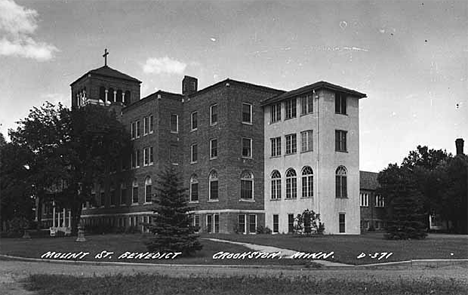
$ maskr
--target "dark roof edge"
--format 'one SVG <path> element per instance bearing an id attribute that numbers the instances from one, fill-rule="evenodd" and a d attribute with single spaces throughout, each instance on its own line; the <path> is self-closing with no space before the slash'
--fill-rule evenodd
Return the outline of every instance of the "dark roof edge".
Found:
<path id="1" fill-rule="evenodd" d="M 168 92 L 160 90 L 150 94 L 131 104 L 123 108 L 122 111 L 130 110 L 131 109 L 142 104 L 143 103 L 147 102 L 152 98 L 158 94 L 162 94 L 170 96 L 177 96 L 181 102 L 184 96 L 180 94 Z"/>
<path id="2" fill-rule="evenodd" d="M 209 91 L 213 89 L 213 88 L 217 88 L 221 86 L 226 83 L 229 83 L 236 84 L 253 88 L 261 89 L 265 90 L 279 94 L 285 93 L 285 91 L 283 90 L 275 89 L 270 87 L 259 85 L 254 84 L 246 82 L 235 80 L 228 78 L 224 80 L 223 80 L 198 91 L 188 96 L 191 98 Z"/>
<path id="3" fill-rule="evenodd" d="M 94 69 L 87 72 L 70 84 L 70 86 L 72 86 L 82 79 L 89 75 L 90 74 L 103 77 L 115 78 L 117 78 L 109 75 L 104 75 L 100 73 L 92 72 L 97 70 L 101 68 L 96 68 L 98 69 Z M 132 82 L 138 82 L 139 84 L 143 83 L 141 81 L 126 74 L 122 73 L 121 72 L 111 68 L 111 69 L 120 73 L 123 75 L 127 76 L 130 78 L 120 77 L 117 79 L 126 80 Z"/>

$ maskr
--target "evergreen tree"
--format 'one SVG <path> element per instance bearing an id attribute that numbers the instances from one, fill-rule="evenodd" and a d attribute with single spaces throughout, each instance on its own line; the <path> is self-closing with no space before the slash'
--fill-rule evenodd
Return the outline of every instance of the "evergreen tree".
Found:
<path id="1" fill-rule="evenodd" d="M 155 203 L 156 203 L 155 214 L 153 217 L 152 222 L 148 227 L 155 237 L 145 244 L 149 251 L 170 252 L 182 252 L 184 256 L 192 254 L 196 251 L 202 249 L 202 245 L 198 242 L 198 235 L 195 233 L 196 229 L 192 224 L 192 216 L 188 213 L 193 209 L 188 206 L 187 200 L 186 189 L 182 188 L 180 179 L 178 174 L 173 167 L 171 167 L 158 174 Z"/>

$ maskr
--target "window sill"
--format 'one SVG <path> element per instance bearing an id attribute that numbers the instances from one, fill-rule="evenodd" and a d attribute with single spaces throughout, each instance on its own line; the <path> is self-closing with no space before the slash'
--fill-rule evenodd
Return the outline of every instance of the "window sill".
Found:
<path id="1" fill-rule="evenodd" d="M 301 154 L 306 153 L 313 152 L 312 148 L 311 150 L 301 151 Z"/>
<path id="2" fill-rule="evenodd" d="M 187 203 L 192 204 L 198 204 L 199 203 L 198 199 L 197 201 L 190 201 Z"/>
<path id="3" fill-rule="evenodd" d="M 189 164 L 196 164 L 197 162 L 198 161 L 194 161 Z"/>
<path id="4" fill-rule="evenodd" d="M 309 197 L 301 197 L 301 199 L 313 199 L 313 196 Z"/>
<path id="5" fill-rule="evenodd" d="M 285 198 L 286 201 L 291 200 L 297 200 L 297 196 L 296 198 Z"/>
<path id="6" fill-rule="evenodd" d="M 180 132 L 176 131 L 170 131 L 171 134 L 178 134 Z"/>
<path id="7" fill-rule="evenodd" d="M 243 125 L 248 125 L 252 126 L 254 124 L 251 122 L 242 122 Z"/>
<path id="8" fill-rule="evenodd" d="M 210 123 L 210 126 L 215 126 L 219 123 L 217 122 L 213 123 Z"/>
<path id="9" fill-rule="evenodd" d="M 336 199 L 350 199 L 347 197 L 336 197 Z"/>
<path id="10" fill-rule="evenodd" d="M 348 152 L 347 150 L 335 150 L 335 152 L 345 153 L 349 153 Z"/>
<path id="11" fill-rule="evenodd" d="M 208 201 L 209 203 L 214 202 L 212 203 L 216 202 L 219 202 L 219 199 L 209 199 Z"/>
<path id="12" fill-rule="evenodd" d="M 194 129 L 191 129 L 190 132 L 194 132 L 198 130 L 198 128 Z"/>
<path id="13" fill-rule="evenodd" d="M 341 115 L 348 116 L 348 114 L 347 113 L 343 114 L 344 113 L 339 113 L 335 112 L 336 115 Z"/>
<path id="14" fill-rule="evenodd" d="M 277 202 L 277 201 L 281 201 L 281 198 L 277 198 L 275 199 L 270 199 L 270 201 Z"/>
<path id="15" fill-rule="evenodd" d="M 276 155 L 278 156 L 270 156 L 270 159 L 275 158 L 281 158 L 281 155 Z"/>
<path id="16" fill-rule="evenodd" d="M 136 206 L 140 204 L 137 203 L 132 203 L 131 206 Z"/>
<path id="17" fill-rule="evenodd" d="M 244 202 L 253 203 L 256 201 L 253 199 L 239 199 L 239 202 Z"/>
<path id="18" fill-rule="evenodd" d="M 217 157 L 210 157 L 210 160 L 215 160 L 219 157 L 215 156 Z"/>
<path id="19" fill-rule="evenodd" d="M 289 118 L 285 118 L 284 121 L 291 120 L 296 118 L 296 116 Z"/>
<path id="20" fill-rule="evenodd" d="M 252 159 L 252 157 L 250 156 L 243 156 L 240 158 L 247 159 Z"/>
<path id="21" fill-rule="evenodd" d="M 154 204 L 152 202 L 144 202 L 143 205 L 145 205 Z"/>
<path id="22" fill-rule="evenodd" d="M 289 153 L 284 155 L 285 157 L 288 156 L 295 155 L 298 153 L 296 152 L 292 153 Z"/>
<path id="23" fill-rule="evenodd" d="M 301 114 L 300 117 L 302 117 L 313 114 L 313 112 L 307 112 L 309 113 Z"/>

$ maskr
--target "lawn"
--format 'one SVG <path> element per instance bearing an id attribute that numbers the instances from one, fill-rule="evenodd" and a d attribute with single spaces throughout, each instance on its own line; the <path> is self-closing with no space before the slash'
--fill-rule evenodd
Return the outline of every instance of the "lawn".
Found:
<path id="1" fill-rule="evenodd" d="M 288 235 L 228 235 L 220 234 L 212 235 L 204 234 L 201 238 L 213 238 L 264 245 L 310 253 L 325 252 L 334 252 L 333 257 L 326 260 L 356 265 L 422 259 L 468 259 L 468 236 L 436 235 L 429 235 L 427 239 L 423 240 L 391 241 L 383 239 L 382 233 L 372 233 L 356 236 L 321 236 L 307 237 Z M 37 258 L 48 252 L 69 253 L 90 252 L 81 260 L 90 261 L 132 262 L 179 264 L 257 264 L 301 265 L 318 266 L 301 259 L 296 260 L 286 259 L 229 259 L 219 260 L 213 259 L 214 254 L 220 252 L 240 253 L 253 251 L 242 246 L 226 243 L 215 242 L 204 239 L 200 240 L 203 245 L 203 250 L 197 253 L 192 257 L 178 257 L 174 259 L 123 259 L 118 257 L 127 252 L 135 252 L 142 253 L 147 252 L 144 241 L 148 238 L 140 234 L 130 234 L 124 235 L 110 234 L 108 235 L 89 235 L 84 243 L 76 242 L 76 237 L 38 238 L 26 239 L 17 238 L 1 239 L 0 244 L 0 253 L 17 256 Z M 112 257 L 96 258 L 102 251 L 113 252 Z M 380 254 L 373 259 L 370 254 L 375 253 L 393 253 L 388 255 Z"/>
<path id="2" fill-rule="evenodd" d="M 45 295 L 60 294 L 110 294 L 114 295 L 125 294 L 193 294 L 201 295 L 208 294 L 286 294 L 385 294 L 393 295 L 406 294 L 467 294 L 468 290 L 467 286 L 460 282 L 447 279 L 402 279 L 398 281 L 379 282 L 373 281 L 348 281 L 341 279 L 330 279 L 324 280 L 302 277 L 298 279 L 278 278 L 242 277 L 208 278 L 201 277 L 183 278 L 174 278 L 158 275 L 146 275 L 141 274 L 133 276 L 124 276 L 120 275 L 114 276 L 88 278 L 68 276 L 50 275 L 33 275 L 24 281 L 25 287 L 29 290 Z"/>
<path id="3" fill-rule="evenodd" d="M 427 238 L 423 240 L 385 240 L 382 233 L 366 233 L 368 234 L 350 236 L 338 235 L 333 236 L 329 235 L 308 237 L 288 235 L 212 235 L 204 236 L 235 241 L 265 245 L 281 248 L 305 252 L 335 252 L 333 259 L 327 259 L 327 260 L 340 262 L 354 265 L 422 259 L 468 259 L 468 236 L 460 236 L 437 234 L 429 234 Z M 370 254 L 375 253 L 394 253 L 390 256 L 379 259 L 382 255 L 378 255 L 372 259 Z"/>

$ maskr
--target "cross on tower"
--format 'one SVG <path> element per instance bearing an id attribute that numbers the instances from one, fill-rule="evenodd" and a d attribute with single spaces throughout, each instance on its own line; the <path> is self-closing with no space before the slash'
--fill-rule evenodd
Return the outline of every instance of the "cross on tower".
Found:
<path id="1" fill-rule="evenodd" d="M 106 48 L 103 56 L 105 60 L 105 66 L 107 66 L 107 56 L 109 53 Z"/>

